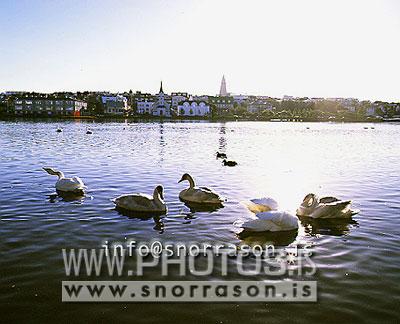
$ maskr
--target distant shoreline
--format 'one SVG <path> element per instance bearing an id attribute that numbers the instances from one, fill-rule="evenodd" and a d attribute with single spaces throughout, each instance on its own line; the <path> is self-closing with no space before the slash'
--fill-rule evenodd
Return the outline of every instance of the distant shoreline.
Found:
<path id="1" fill-rule="evenodd" d="M 100 122 L 123 121 L 150 122 L 148 121 L 192 121 L 215 122 L 230 122 L 234 121 L 241 122 L 241 121 L 270 122 L 274 123 L 279 122 L 294 122 L 298 123 L 311 122 L 329 122 L 340 123 L 344 122 L 349 123 L 362 123 L 366 122 L 371 123 L 378 123 L 391 120 L 384 120 L 376 118 L 350 119 L 351 118 L 343 119 L 318 119 L 304 118 L 302 119 L 298 118 L 294 119 L 260 118 L 259 119 L 255 118 L 215 117 L 211 118 L 197 117 L 176 117 L 164 118 L 157 116 L 120 116 L 116 115 L 112 116 L 82 116 L 78 117 L 64 116 L 54 116 L 50 117 L 42 116 L 24 116 L 4 115 L 0 115 L 0 121 L 7 121 L 13 120 L 42 121 L 56 122 L 69 121 L 93 121 Z M 399 120 L 393 120 L 395 122 Z"/>

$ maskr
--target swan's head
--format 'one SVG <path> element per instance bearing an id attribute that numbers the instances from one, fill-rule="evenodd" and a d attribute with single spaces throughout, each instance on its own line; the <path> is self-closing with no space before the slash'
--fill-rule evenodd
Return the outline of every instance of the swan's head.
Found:
<path id="1" fill-rule="evenodd" d="M 318 202 L 318 196 L 312 193 L 308 194 L 307 194 L 303 200 L 301 206 L 307 208 L 313 208 L 317 206 Z"/>
<path id="2" fill-rule="evenodd" d="M 311 214 L 315 209 L 318 205 L 318 196 L 312 193 L 309 194 L 308 194 L 304 197 L 303 201 L 298 209 L 297 208 L 296 214 L 299 216 L 307 216 Z"/>
<path id="3" fill-rule="evenodd" d="M 186 174 L 183 174 L 181 178 L 178 182 L 179 183 L 186 180 L 188 181 L 192 180 L 192 178 L 188 173 L 184 173 Z"/>
<path id="4" fill-rule="evenodd" d="M 52 175 L 56 175 L 57 176 L 61 179 L 62 178 L 64 178 L 64 174 L 60 171 L 58 171 L 52 168 L 48 167 L 43 167 L 43 171 L 44 169 L 48 174 Z"/>
<path id="5" fill-rule="evenodd" d="M 53 175 L 59 175 L 59 171 L 56 170 L 52 168 L 48 167 L 43 167 L 43 170 L 47 172 L 48 174 Z"/>
<path id="6" fill-rule="evenodd" d="M 162 185 L 158 185 L 155 189 L 155 192 L 156 190 L 162 200 L 164 200 L 164 190 Z"/>

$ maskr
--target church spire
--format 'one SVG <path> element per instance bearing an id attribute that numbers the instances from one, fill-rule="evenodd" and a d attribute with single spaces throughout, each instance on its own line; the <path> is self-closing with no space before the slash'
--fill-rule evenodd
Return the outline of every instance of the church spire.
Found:
<path id="1" fill-rule="evenodd" d="M 161 82 L 160 89 L 159 93 L 165 93 L 163 91 L 162 80 Z"/>
<path id="2" fill-rule="evenodd" d="M 223 96 L 227 96 L 226 82 L 225 79 L 224 75 L 223 75 L 220 88 L 220 94 L 218 95 Z"/>

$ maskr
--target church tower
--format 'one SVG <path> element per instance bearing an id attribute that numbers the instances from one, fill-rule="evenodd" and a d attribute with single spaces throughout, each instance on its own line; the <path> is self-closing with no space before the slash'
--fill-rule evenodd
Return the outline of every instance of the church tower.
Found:
<path id="1" fill-rule="evenodd" d="M 221 96 L 225 96 L 223 97 L 227 96 L 226 83 L 224 75 L 223 75 L 220 88 L 220 91 L 219 95 Z"/>

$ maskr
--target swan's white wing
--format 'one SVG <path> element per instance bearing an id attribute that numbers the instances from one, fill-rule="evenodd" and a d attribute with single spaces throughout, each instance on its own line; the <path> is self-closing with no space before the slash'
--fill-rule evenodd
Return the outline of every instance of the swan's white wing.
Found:
<path id="1" fill-rule="evenodd" d="M 320 204 L 310 215 L 310 217 L 315 218 L 348 218 L 352 216 L 353 214 L 350 208 L 351 201 L 335 201 L 330 203 Z"/>
<path id="2" fill-rule="evenodd" d="M 285 230 L 289 230 L 298 228 L 298 218 L 286 211 L 267 211 L 269 212 L 264 212 L 256 214 L 256 217 L 261 220 L 268 221 L 274 224 L 274 226 L 280 230 L 284 231 Z"/>
<path id="3" fill-rule="evenodd" d="M 263 197 L 265 198 L 258 198 L 243 202 L 244 205 L 252 212 L 258 214 L 256 213 L 264 212 L 272 210 L 277 210 L 279 207 L 277 201 L 272 198 L 268 197 Z"/>
<path id="4" fill-rule="evenodd" d="M 270 197 L 264 197 L 262 198 L 258 198 L 250 200 L 253 203 L 258 205 L 267 206 L 271 208 L 273 210 L 277 210 L 279 206 L 277 201 L 274 199 Z"/>
<path id="5" fill-rule="evenodd" d="M 247 231 L 257 232 L 272 231 L 278 231 L 280 230 L 276 228 L 275 224 L 269 221 L 258 219 L 254 220 L 248 221 L 241 225 L 242 228 Z"/>

